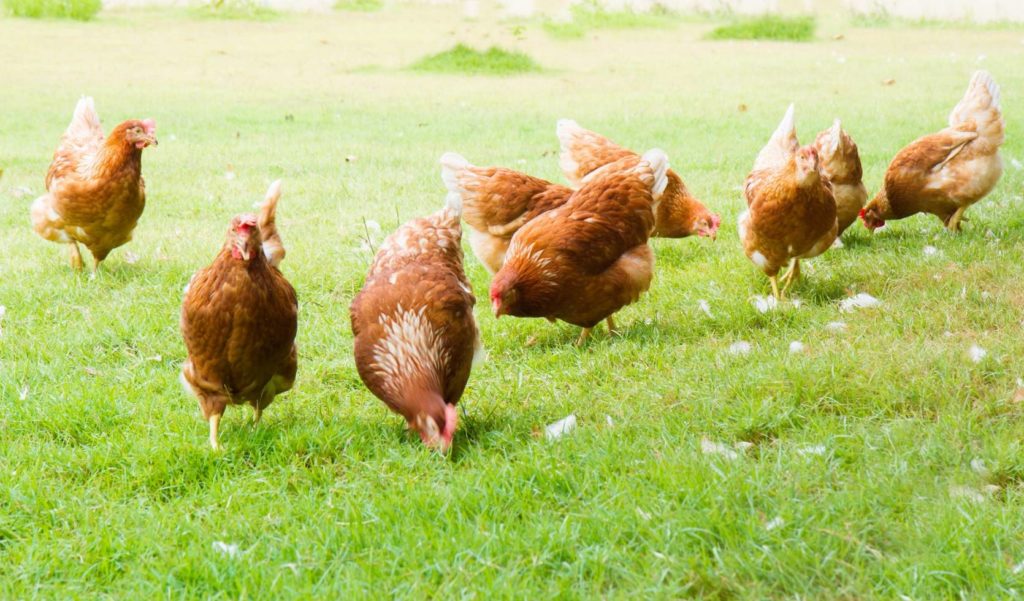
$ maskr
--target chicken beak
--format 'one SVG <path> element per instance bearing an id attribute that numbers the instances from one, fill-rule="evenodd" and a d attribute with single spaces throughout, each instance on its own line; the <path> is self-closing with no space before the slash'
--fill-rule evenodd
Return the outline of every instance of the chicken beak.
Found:
<path id="1" fill-rule="evenodd" d="M 250 259 L 251 253 L 248 247 L 248 235 L 240 235 L 236 238 L 234 246 L 237 253 L 243 260 L 247 261 Z"/>
<path id="2" fill-rule="evenodd" d="M 498 297 L 491 300 L 492 310 L 496 318 L 500 318 L 504 313 L 501 301 Z"/>

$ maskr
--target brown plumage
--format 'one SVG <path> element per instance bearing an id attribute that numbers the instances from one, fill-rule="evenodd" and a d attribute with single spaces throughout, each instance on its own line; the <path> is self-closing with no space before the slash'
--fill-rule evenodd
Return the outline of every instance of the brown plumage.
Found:
<path id="1" fill-rule="evenodd" d="M 889 165 L 882 188 L 860 214 L 867 228 L 875 230 L 888 220 L 901 219 L 919 213 L 929 213 L 938 217 L 950 231 L 958 231 L 965 211 L 994 188 L 1002 173 L 1002 162 L 998 151 L 1004 140 L 1004 125 L 1000 109 L 999 88 L 988 72 L 978 71 L 973 76 L 964 96 L 949 116 L 949 127 L 918 139 L 900 151 Z"/>
<path id="2" fill-rule="evenodd" d="M 561 146 L 560 165 L 566 178 L 575 186 L 579 186 L 601 168 L 629 156 L 638 157 L 633 151 L 620 146 L 598 134 L 580 127 L 575 121 L 564 119 L 558 122 L 556 130 Z M 655 220 L 656 225 L 652 237 L 679 238 L 694 235 L 715 238 L 721 222 L 720 217 L 709 210 L 691 194 L 678 174 L 669 169 L 667 188 L 658 204 Z"/>
<path id="3" fill-rule="evenodd" d="M 744 192 L 749 209 L 739 216 L 739 234 L 746 255 L 769 276 L 775 298 L 782 298 L 786 290 L 799 276 L 799 260 L 817 256 L 829 248 L 837 237 L 838 227 L 835 202 L 829 181 L 821 172 L 817 152 L 813 146 L 800 148 L 795 133 L 794 108 L 791 104 L 781 123 L 755 161 L 754 169 L 747 179 Z M 791 268 L 786 277 L 786 284 L 780 293 L 777 282 L 777 273 L 790 260 Z"/>
<path id="4" fill-rule="evenodd" d="M 220 448 L 218 437 L 219 423 L 227 405 L 249 403 L 254 409 L 256 422 L 274 397 L 292 388 L 297 368 L 297 350 L 295 344 L 298 305 L 294 289 L 279 270 L 268 259 L 260 224 L 274 231 L 273 213 L 264 210 L 262 215 L 243 214 L 233 218 L 223 247 L 211 265 L 197 273 L 188 286 L 181 313 L 181 328 L 188 354 L 181 371 L 182 382 L 198 399 L 204 418 L 209 421 L 211 446 Z M 281 186 L 276 181 L 268 192 L 275 205 Z"/>
<path id="5" fill-rule="evenodd" d="M 472 311 L 475 299 L 463 270 L 460 217 L 457 199 L 449 198 L 449 206 L 427 217 L 408 222 L 388 237 L 377 253 L 364 286 L 351 302 L 350 310 L 356 364 L 361 378 L 368 388 L 394 412 L 400 414 L 427 445 L 444 451 L 450 447 L 457 424 L 456 404 L 460 399 L 467 383 L 474 357 L 480 349 L 479 335 Z"/>
<path id="6" fill-rule="evenodd" d="M 842 234 L 857 218 L 867 199 L 867 191 L 862 181 L 863 171 L 857 145 L 842 127 L 840 120 L 836 119 L 832 127 L 819 133 L 814 144 L 819 156 L 821 170 L 832 185 L 837 211 L 838 235 Z"/>
<path id="7" fill-rule="evenodd" d="M 608 318 L 610 329 L 615 329 L 610 317 L 622 307 L 635 301 L 649 286 L 653 276 L 653 254 L 647 242 L 653 228 L 656 204 L 667 186 L 667 159 L 661 150 L 651 150 L 641 159 L 626 157 L 604 169 L 586 182 L 564 205 L 528 222 L 514 235 L 503 266 L 494 277 L 490 289 L 491 304 L 496 316 L 543 317 L 552 320 L 559 319 L 584 328 L 579 343 L 586 339 L 591 327 Z"/>
<path id="8" fill-rule="evenodd" d="M 469 227 L 469 240 L 474 253 L 492 275 L 500 269 L 512 237 L 524 224 L 545 212 L 564 204 L 573 193 L 573 189 L 508 169 L 497 167 L 475 167 L 457 153 L 447 153 L 441 157 L 442 178 L 451 196 L 461 202 L 463 219 Z"/>
<path id="9" fill-rule="evenodd" d="M 81 270 L 83 262 L 77 244 L 82 242 L 93 255 L 93 273 L 113 249 L 128 242 L 145 206 L 145 187 L 141 172 L 141 156 L 143 148 L 157 144 L 154 122 L 150 119 L 125 121 L 113 129 L 108 137 L 104 137 L 92 98 L 82 98 L 77 104 L 71 121 L 56 151 L 46 178 L 47 193 L 37 199 L 31 207 L 31 217 L 34 230 L 44 239 L 69 245 L 71 266 Z"/>

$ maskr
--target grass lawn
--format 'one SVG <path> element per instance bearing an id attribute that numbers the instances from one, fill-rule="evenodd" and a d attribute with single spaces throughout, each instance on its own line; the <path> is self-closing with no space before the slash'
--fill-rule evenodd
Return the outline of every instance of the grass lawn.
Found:
<path id="1" fill-rule="evenodd" d="M 92 23 L 0 19 L 0 300 L 6 308 L 0 345 L 0 598 L 349 598 L 355 595 L 449 598 L 1008 598 L 1024 588 L 1024 403 L 1012 399 L 1024 371 L 1024 170 L 1020 117 L 1024 112 L 1024 29 L 853 28 L 839 21 L 819 23 L 816 42 L 708 42 L 713 23 L 678 22 L 669 27 L 593 31 L 573 41 L 547 35 L 541 26 L 464 20 L 452 8 L 405 8 L 252 21 L 201 19 L 183 12 L 103 13 Z M 720 239 L 657 240 L 657 276 L 650 292 L 620 315 L 624 336 L 610 339 L 602 330 L 582 350 L 571 345 L 579 330 L 538 320 L 494 319 L 486 303 L 487 273 L 474 258 L 466 259 L 489 360 L 473 371 L 450 459 L 430 452 L 362 386 L 352 360 L 348 307 L 368 268 L 365 219 L 374 245 L 400 222 L 441 207 L 444 196 L 437 159 L 445 151 L 559 180 L 555 120 L 568 116 L 638 150 L 662 146 L 693 192 L 725 218 Z M 893 153 L 916 137 L 940 128 L 976 68 L 989 68 L 1002 87 L 1007 126 L 1006 173 L 994 193 L 971 211 L 963 235 L 950 236 L 928 215 L 894 223 L 873 237 L 857 224 L 838 248 L 811 262 L 795 292 L 803 304 L 761 314 L 750 300 L 769 286 L 740 250 L 735 228 L 743 182 L 755 156 L 792 100 L 804 142 L 839 116 L 862 150 L 866 184 L 873 194 Z M 177 383 L 184 349 L 177 326 L 183 285 L 216 254 L 231 215 L 250 209 L 276 177 L 286 181 L 278 216 L 289 254 L 281 267 L 300 295 L 299 374 L 294 391 L 276 401 L 255 430 L 247 407 L 229 409 L 220 430 L 224 453 L 211 452 L 196 402 Z M 132 242 L 111 254 L 97 280 L 69 271 L 65 250 L 34 235 L 27 214 L 79 94 L 93 94 L 107 130 L 125 118 L 155 117 L 161 144 L 143 156 L 149 203 Z M 481 50 L 494 45 L 530 55 L 543 71 L 506 77 L 422 73 L 407 67 L 460 42 Z M 580 420 L 573 433 L 549 443 L 537 431 L 573 412 Z M 883 301 L 878 308 L 840 313 L 839 301 L 862 291 Z M 973 344 L 988 351 L 978 363 L 968 356 Z M 739 340 L 752 345 L 746 355 L 729 353 Z"/>

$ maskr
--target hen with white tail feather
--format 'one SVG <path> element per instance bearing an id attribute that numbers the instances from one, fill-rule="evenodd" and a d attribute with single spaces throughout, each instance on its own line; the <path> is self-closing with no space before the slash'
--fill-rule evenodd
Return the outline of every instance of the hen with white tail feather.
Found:
<path id="1" fill-rule="evenodd" d="M 614 331 L 613 314 L 639 297 L 650 285 L 653 275 L 654 254 L 648 244 L 658 203 L 668 186 L 668 159 L 662 150 L 651 150 L 640 159 L 629 156 L 607 166 L 590 178 L 562 206 L 526 223 L 513 237 L 502 267 L 494 277 L 489 291 L 492 308 L 496 316 L 540 317 L 564 321 L 585 328 L 578 342 L 582 343 L 596 324 L 607 318 L 610 330 Z"/>
<path id="2" fill-rule="evenodd" d="M 475 298 L 464 272 L 460 222 L 462 201 L 457 194 L 448 194 L 444 208 L 427 217 L 409 221 L 386 238 L 375 257 L 364 286 L 351 302 L 350 311 L 357 369 L 365 385 L 392 410 L 405 418 L 410 429 L 418 433 L 425 444 L 443 451 L 451 446 L 457 423 L 456 403 L 460 400 L 468 380 L 474 357 L 482 350 L 473 313 Z"/>
<path id="3" fill-rule="evenodd" d="M 258 216 L 250 213 L 235 216 L 231 221 L 224 244 L 212 264 L 197 273 L 188 286 L 182 308 L 180 326 L 188 354 L 181 371 L 181 380 L 187 390 L 197 397 L 204 418 L 208 421 L 211 447 L 219 449 L 219 423 L 227 405 L 248 404 L 254 408 L 254 421 L 259 422 L 262 412 L 279 395 L 291 389 L 297 372 L 297 349 L 296 344 L 298 305 L 295 291 L 277 266 L 285 252 L 273 220 L 280 195 L 280 180 L 271 185 Z"/>
<path id="4" fill-rule="evenodd" d="M 857 145 L 849 134 L 843 129 L 841 122 L 837 117 L 831 127 L 819 133 L 815 141 L 815 146 L 818 151 L 822 173 L 827 177 L 832 186 L 837 209 L 838 232 L 839 236 L 856 220 L 867 199 L 867 191 L 862 181 L 863 170 Z"/>
<path id="5" fill-rule="evenodd" d="M 93 256 L 93 274 L 111 250 L 128 242 L 145 207 L 145 185 L 141 173 L 141 153 L 146 147 L 157 144 L 154 121 L 150 119 L 125 121 L 113 129 L 109 136 L 104 137 L 92 98 L 84 97 L 78 101 L 72 119 L 59 143 L 46 177 L 46 194 L 38 198 L 31 207 L 31 220 L 36 233 L 47 240 L 68 245 L 72 267 L 80 270 L 84 264 L 77 244 L 84 244 Z"/>
<path id="6" fill-rule="evenodd" d="M 900 219 L 920 213 L 929 213 L 938 217 L 949 231 L 959 231 L 966 210 L 992 191 L 1001 176 L 1003 168 L 999 150 L 1004 140 L 1004 124 L 1000 107 L 1000 91 L 991 74 L 979 70 L 973 76 L 963 97 L 949 115 L 949 126 L 936 133 L 919 138 L 898 152 L 888 167 L 883 187 L 860 214 L 865 226 L 872 230 L 879 228 L 889 220 Z"/>

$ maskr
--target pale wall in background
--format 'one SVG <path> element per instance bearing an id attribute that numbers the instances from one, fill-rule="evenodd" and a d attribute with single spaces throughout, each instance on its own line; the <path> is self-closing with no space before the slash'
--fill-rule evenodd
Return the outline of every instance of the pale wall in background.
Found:
<path id="1" fill-rule="evenodd" d="M 766 12 L 815 11 L 835 10 L 841 8 L 861 13 L 886 13 L 893 16 L 911 19 L 968 20 L 979 22 L 1006 21 L 1024 22 L 1024 0 L 837 0 L 745 0 L 598 0 L 610 10 L 632 9 L 645 12 L 657 3 L 679 12 L 701 12 L 730 11 L 743 14 L 757 14 Z M 565 18 L 572 0 L 497 0 L 509 16 L 531 16 L 539 13 Z M 261 4 L 278 10 L 307 12 L 330 10 L 334 0 L 254 0 Z M 203 0 L 105 0 L 104 4 L 107 8 L 154 5 L 189 5 Z M 460 9 L 470 17 L 479 14 L 482 3 L 478 0 L 412 0 L 430 4 L 449 4 Z"/>

